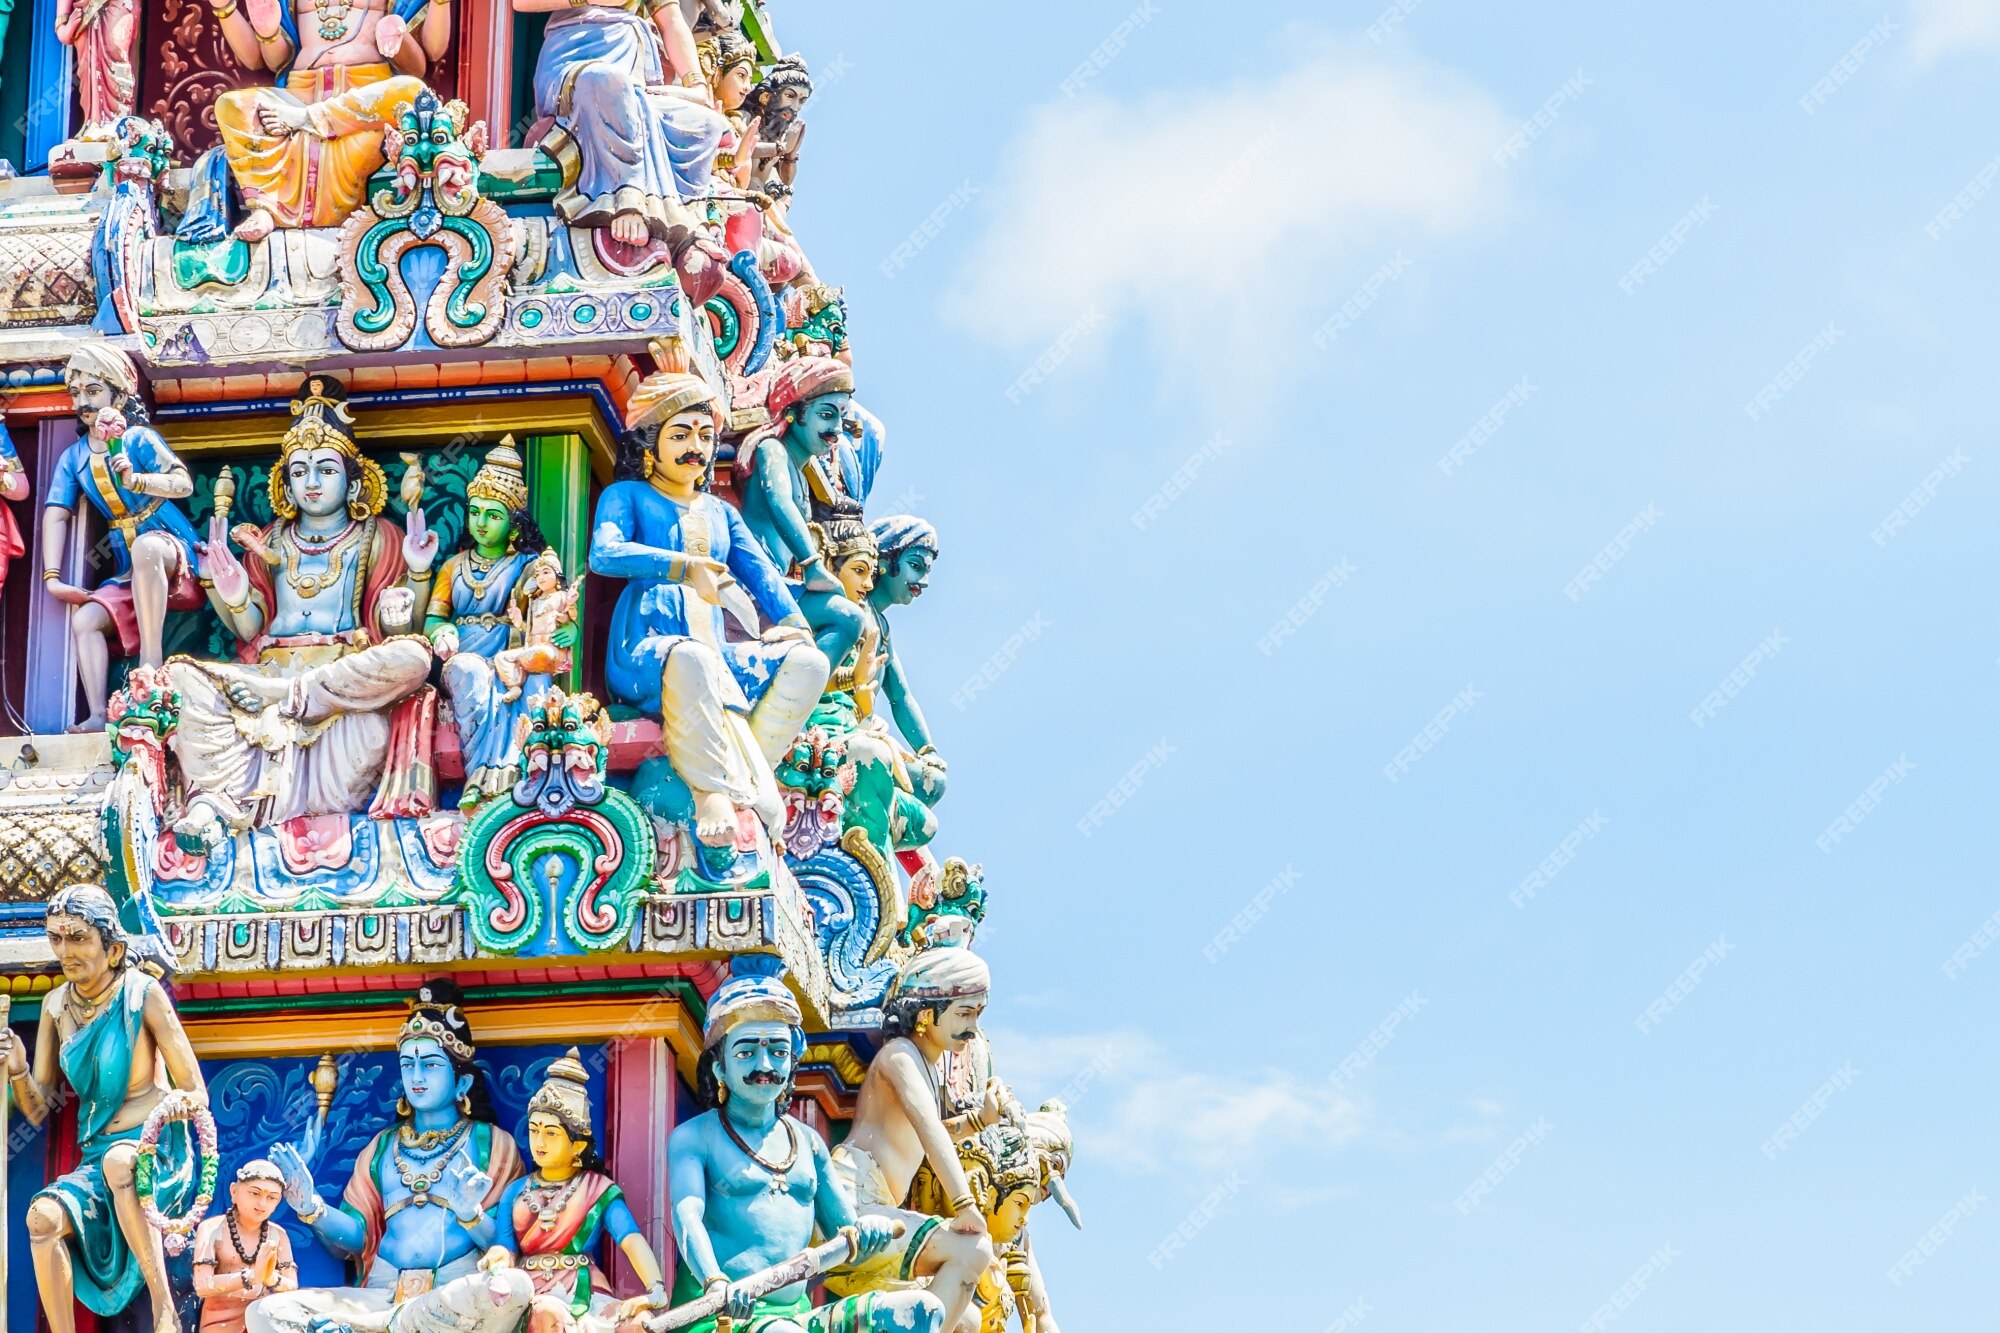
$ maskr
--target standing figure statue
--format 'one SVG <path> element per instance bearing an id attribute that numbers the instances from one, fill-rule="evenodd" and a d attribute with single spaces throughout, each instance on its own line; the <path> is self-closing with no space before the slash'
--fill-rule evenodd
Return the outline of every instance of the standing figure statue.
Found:
<path id="1" fill-rule="evenodd" d="M 78 139 L 109 140 L 114 122 L 134 110 L 136 86 L 133 52 L 137 14 L 136 0 L 58 0 L 55 19 L 56 38 L 75 52 L 74 77 L 83 123 Z"/>
<path id="2" fill-rule="evenodd" d="M 12 1031 L 0 1027 L 0 1060 L 5 1062 L 13 1104 L 35 1125 L 73 1099 L 80 1164 L 34 1196 L 25 1215 L 37 1285 L 50 1333 L 75 1333 L 75 1301 L 101 1317 L 123 1313 L 143 1285 L 151 1298 L 155 1333 L 177 1333 L 179 1327 L 160 1236 L 146 1219 L 136 1180 L 141 1134 L 149 1115 L 171 1086 L 206 1106 L 207 1091 L 199 1064 L 167 994 L 143 964 L 157 967 L 165 957 L 153 940 L 127 937 L 109 894 L 98 885 L 62 888 L 46 907 L 46 937 L 65 978 L 44 1000 L 32 1069 Z M 185 1142 L 171 1129 L 162 1135 L 156 1162 L 163 1180 L 181 1165 Z"/>
<path id="3" fill-rule="evenodd" d="M 862 610 L 846 598 L 825 560 L 814 522 L 860 515 L 860 499 L 849 494 L 836 453 L 844 441 L 854 386 L 852 369 L 834 357 L 800 356 L 786 362 L 774 379 L 765 402 L 770 423 L 748 443 L 737 464 L 744 477 L 743 519 L 776 564 L 800 584 L 798 603 L 829 662 L 838 663 L 852 649 L 866 625 Z"/>
<path id="4" fill-rule="evenodd" d="M 508 436 L 488 454 L 467 488 L 467 548 L 446 559 L 433 588 L 425 631 L 442 666 L 441 681 L 452 707 L 463 755 L 465 773 L 460 808 L 471 809 L 488 797 L 511 789 L 519 774 L 514 729 L 525 708 L 502 698 L 508 688 L 496 674 L 494 661 L 512 641 L 510 610 L 522 578 L 545 543 L 528 509 L 528 491 L 520 455 Z M 577 632 L 573 621 L 555 640 L 565 647 L 575 647 Z M 550 683 L 544 676 L 525 690 L 530 698 Z"/>
<path id="5" fill-rule="evenodd" d="M 795 54 L 780 58 L 768 71 L 744 104 L 754 126 L 754 164 L 750 182 L 751 188 L 782 198 L 791 195 L 807 125 L 799 116 L 813 92 L 813 83 L 803 59 Z"/>
<path id="6" fill-rule="evenodd" d="M 695 798 L 695 839 L 709 847 L 728 847 L 736 841 L 739 811 L 754 811 L 771 830 L 781 828 L 785 812 L 771 773 L 821 694 L 829 661 L 810 641 L 805 621 L 781 577 L 735 508 L 704 492 L 714 454 L 717 412 L 714 390 L 694 375 L 662 370 L 644 381 L 631 398 L 616 478 L 600 495 L 593 526 L 589 567 L 594 573 L 627 580 L 614 608 L 605 659 L 605 683 L 614 701 L 662 720 L 667 758 Z M 755 639 L 730 639 L 722 613 L 726 604 Z"/>
<path id="7" fill-rule="evenodd" d="M 918 798 L 934 806 L 945 792 L 947 771 L 895 647 L 888 614 L 891 607 L 911 605 L 925 590 L 939 552 L 938 536 L 932 524 L 912 515 L 894 515 L 876 521 L 870 528 L 879 549 L 878 573 L 867 598 L 880 632 L 880 651 L 886 656 L 879 689 L 902 737 L 915 753 L 909 772 Z"/>
<path id="8" fill-rule="evenodd" d="M 269 479 L 275 522 L 261 532 L 244 524 L 233 535 L 257 556 L 246 564 L 229 551 L 226 518 L 218 512 L 199 551 L 212 602 L 225 626 L 243 643 L 240 663 L 216 663 L 176 655 L 166 666 L 183 708 L 172 742 L 189 789 L 186 813 L 173 827 L 183 842 L 210 848 L 226 834 L 302 816 L 362 812 L 383 816 L 428 814 L 435 791 L 423 710 L 397 708 L 424 688 L 432 660 L 429 644 L 421 635 L 438 540 L 414 506 L 400 531 L 378 517 L 387 499 L 382 468 L 360 454 L 342 386 L 329 378 L 309 375 Z"/>
<path id="9" fill-rule="evenodd" d="M 575 1047 L 550 1064 L 545 1081 L 529 1101 L 527 1127 L 530 1154 L 537 1169 L 509 1185 L 499 1201 L 497 1241 L 532 1278 L 538 1313 L 547 1312 L 556 1328 L 536 1333 L 557 1333 L 583 1325 L 600 1333 L 643 1312 L 666 1308 L 667 1290 L 660 1262 L 641 1232 L 620 1187 L 612 1181 L 596 1148 L 585 1070 Z M 628 1301 L 617 1301 L 595 1258 L 606 1235 L 623 1252 L 648 1294 Z"/>
<path id="10" fill-rule="evenodd" d="M 141 664 L 156 667 L 162 660 L 165 613 L 202 605 L 193 556 L 198 541 L 191 521 L 173 501 L 193 494 L 190 471 L 147 422 L 138 373 L 129 355 L 106 342 L 84 342 L 71 355 L 63 375 L 83 434 L 62 453 L 46 488 L 42 539 L 43 577 L 48 595 L 72 607 L 71 630 L 87 714 L 71 731 L 96 731 L 104 727 L 113 639 L 121 656 L 137 655 Z M 67 583 L 63 574 L 73 522 L 87 501 L 109 525 L 106 544 L 112 572 L 94 591 Z"/>
<path id="11" fill-rule="evenodd" d="M 0 420 L 0 501 L 19 502 L 31 498 L 32 488 L 4 420 Z M 8 572 L 12 562 L 27 552 L 11 503 L 0 503 L 0 590 L 4 590 Z M 4 28 L 0 28 L 0 36 L 4 36 Z"/>
<path id="12" fill-rule="evenodd" d="M 985 1220 L 961 1166 L 953 1134 L 942 1118 L 938 1064 L 945 1052 L 962 1050 L 975 1037 L 990 987 L 987 965 L 964 947 L 937 947 L 919 952 L 905 964 L 884 1005 L 883 1044 L 864 1076 L 851 1133 L 832 1153 L 832 1168 L 860 1214 L 903 1222 L 906 1228 L 897 1245 L 848 1272 L 829 1276 L 828 1289 L 849 1295 L 925 1276 L 945 1310 L 945 1328 L 956 1329 L 994 1255 Z M 948 1198 L 949 1222 L 903 1207 L 920 1164 L 932 1169 Z"/>
<path id="13" fill-rule="evenodd" d="M 245 1333 L 245 1307 L 267 1295 L 297 1289 L 298 1280 L 288 1232 L 271 1220 L 283 1199 L 284 1175 L 273 1162 L 258 1158 L 239 1167 L 229 1191 L 231 1203 L 222 1215 L 205 1219 L 196 1232 L 193 1250 L 194 1292 L 202 1301 L 200 1333 Z"/>
<path id="14" fill-rule="evenodd" d="M 792 1258 L 811 1245 L 815 1233 L 826 1237 L 855 1226 L 857 1261 L 876 1264 L 893 1249 L 908 1249 L 912 1236 L 895 1237 L 891 1219 L 859 1215 L 840 1187 L 824 1141 L 815 1130 L 785 1112 L 792 1098 L 796 1062 L 806 1047 L 796 1000 L 776 978 L 755 974 L 736 977 L 719 987 L 709 1004 L 697 1077 L 701 1097 L 713 1107 L 675 1128 L 668 1142 L 674 1230 L 683 1258 L 676 1275 L 674 1305 L 685 1305 L 717 1286 L 726 1289 L 726 1318 L 755 1333 L 938 1333 L 947 1327 L 939 1297 L 923 1290 L 867 1291 L 814 1310 L 806 1282 L 758 1295 L 743 1279 Z M 692 1333 L 710 1333 L 718 1321 L 711 1318 L 687 1326 Z"/>
<path id="15" fill-rule="evenodd" d="M 558 216 L 574 227 L 602 228 L 621 246 L 638 249 L 655 240 L 665 243 L 692 301 L 699 306 L 720 282 L 728 257 L 702 235 L 687 202 L 709 194 L 714 159 L 730 123 L 711 105 L 692 32 L 676 0 L 512 0 L 515 12 L 550 14 L 533 78 L 536 115 L 552 122 L 539 146 L 561 166 L 563 184 L 553 203 Z"/>
<path id="16" fill-rule="evenodd" d="M 394 1123 L 371 1139 L 358 1156 L 338 1208 L 320 1199 L 310 1164 L 318 1149 L 314 1128 L 303 1145 L 278 1144 L 272 1156 L 284 1175 L 286 1198 L 322 1246 L 359 1264 L 360 1287 L 303 1289 L 258 1300 L 247 1310 L 248 1333 L 307 1333 L 321 1318 L 358 1327 L 414 1298 L 461 1283 L 474 1290 L 489 1282 L 480 1262 L 499 1234 L 494 1211 L 504 1189 L 522 1173 L 514 1139 L 495 1125 L 456 984 L 434 979 L 420 986 L 397 1042 L 401 1092 Z M 515 1287 L 493 1284 L 512 1305 L 513 1323 L 528 1310 L 527 1282 Z"/>
<path id="17" fill-rule="evenodd" d="M 269 70 L 278 86 L 224 91 L 214 102 L 222 152 L 247 208 L 234 234 L 255 243 L 277 227 L 336 227 L 363 202 L 367 179 L 384 165 L 383 136 L 422 91 L 426 62 L 442 58 L 448 46 L 453 19 L 450 0 L 213 0 L 223 36 L 237 62 L 249 70 Z M 414 34 L 409 20 L 421 9 Z"/>

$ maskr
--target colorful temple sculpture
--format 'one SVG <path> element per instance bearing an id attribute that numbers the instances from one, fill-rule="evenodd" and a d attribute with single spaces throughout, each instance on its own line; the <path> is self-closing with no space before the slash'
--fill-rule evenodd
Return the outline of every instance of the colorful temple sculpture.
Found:
<path id="1" fill-rule="evenodd" d="M 0 1025 L 4 1330 L 256 1333 L 1057 1329 L 1028 1225 L 1045 1199 L 1069 1213 L 1070 1134 L 1060 1102 L 1029 1112 L 995 1067 L 979 1026 L 991 983 L 973 939 L 989 905 L 982 868 L 951 849 L 945 766 L 892 631 L 927 587 L 941 549 L 932 524 L 870 503 L 887 442 L 848 336 L 843 292 L 821 280 L 788 220 L 794 191 L 815 185 L 803 148 L 813 74 L 752 0 L 26 0 L 0 11 L 0 472 Z"/>

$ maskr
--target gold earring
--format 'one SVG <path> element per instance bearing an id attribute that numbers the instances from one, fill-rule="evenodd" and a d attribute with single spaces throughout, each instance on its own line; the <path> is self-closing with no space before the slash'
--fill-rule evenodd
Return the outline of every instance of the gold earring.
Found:
<path id="1" fill-rule="evenodd" d="M 468 1094 L 463 1094 L 457 1100 L 457 1105 L 462 1115 L 470 1117 L 472 1113 L 472 1105 Z"/>
<path id="2" fill-rule="evenodd" d="M 654 452 L 650 448 L 642 455 L 641 466 L 641 480 L 649 480 L 654 473 L 656 466 Z"/>
<path id="3" fill-rule="evenodd" d="M 927 1033 L 932 1024 L 933 1018 L 928 1011 L 918 1013 L 915 1030 L 917 1036 L 921 1036 Z"/>
<path id="4" fill-rule="evenodd" d="M 406 1096 L 399 1097 L 396 1107 L 398 1117 L 406 1119 L 411 1117 L 413 1113 Z"/>

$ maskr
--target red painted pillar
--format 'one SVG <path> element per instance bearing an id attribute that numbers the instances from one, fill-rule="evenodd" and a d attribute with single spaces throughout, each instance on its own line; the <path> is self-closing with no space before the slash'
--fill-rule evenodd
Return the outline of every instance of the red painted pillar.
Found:
<path id="1" fill-rule="evenodd" d="M 668 1189 L 667 1142 L 677 1120 L 678 1080 L 669 1044 L 662 1038 L 637 1038 L 612 1043 L 607 1069 L 607 1161 L 612 1177 L 621 1187 L 641 1231 L 659 1257 L 670 1289 L 676 1264 Z M 610 1275 L 617 1293 L 636 1295 L 642 1290 L 622 1253 L 614 1256 Z"/>
<path id="2" fill-rule="evenodd" d="M 472 119 L 486 121 L 494 147 L 508 147 L 511 104 L 513 11 L 509 4 L 477 2 L 460 3 L 456 56 L 459 72 L 458 95 L 470 106 Z"/>

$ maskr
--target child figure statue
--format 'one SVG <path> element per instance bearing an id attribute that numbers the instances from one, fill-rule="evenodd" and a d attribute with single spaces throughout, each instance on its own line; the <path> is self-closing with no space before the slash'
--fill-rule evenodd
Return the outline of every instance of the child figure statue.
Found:
<path id="1" fill-rule="evenodd" d="M 258 1158 L 239 1167 L 229 1191 L 231 1204 L 224 1214 L 206 1219 L 195 1233 L 193 1291 L 202 1300 L 201 1333 L 245 1333 L 245 1307 L 264 1296 L 297 1288 L 297 1273 L 288 1233 L 271 1220 L 283 1198 L 284 1175 L 274 1163 Z"/>
<path id="2" fill-rule="evenodd" d="M 565 585 L 560 557 L 552 548 L 546 548 L 530 563 L 509 607 L 509 618 L 520 644 L 501 651 L 492 659 L 496 675 L 506 688 L 500 701 L 510 704 L 521 697 L 524 682 L 532 675 L 553 675 L 570 670 L 571 652 L 556 641 L 563 626 L 575 624 L 582 578 Z"/>

